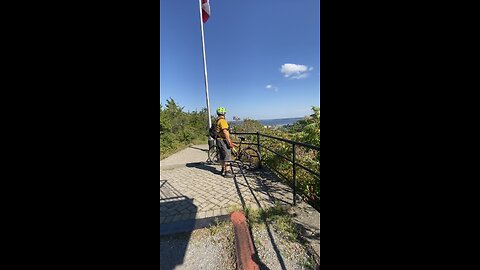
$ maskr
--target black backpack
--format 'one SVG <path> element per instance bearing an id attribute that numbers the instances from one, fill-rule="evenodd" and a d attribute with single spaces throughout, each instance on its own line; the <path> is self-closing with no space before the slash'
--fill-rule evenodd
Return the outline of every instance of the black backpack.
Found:
<path id="1" fill-rule="evenodd" d="M 212 138 L 216 139 L 218 136 L 218 132 L 217 134 L 216 128 L 218 120 L 218 119 L 214 122 L 216 123 L 213 123 L 209 130 L 209 134 Z"/>

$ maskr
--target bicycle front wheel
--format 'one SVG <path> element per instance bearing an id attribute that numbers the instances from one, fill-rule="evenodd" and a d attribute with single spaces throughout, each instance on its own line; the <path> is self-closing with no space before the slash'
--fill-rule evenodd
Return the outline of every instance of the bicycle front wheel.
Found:
<path id="1" fill-rule="evenodd" d="M 251 170 L 259 168 L 260 164 L 260 156 L 257 150 L 254 149 L 249 147 L 249 148 L 244 149 L 242 152 L 240 160 L 244 164 L 246 168 Z"/>

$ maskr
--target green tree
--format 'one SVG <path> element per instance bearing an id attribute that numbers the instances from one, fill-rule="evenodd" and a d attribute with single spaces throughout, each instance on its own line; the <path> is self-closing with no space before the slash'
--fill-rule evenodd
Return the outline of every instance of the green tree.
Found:
<path id="1" fill-rule="evenodd" d="M 295 126 L 294 124 L 293 130 L 295 133 L 294 139 L 298 141 L 318 146 L 320 146 L 320 107 L 312 106 L 313 114 L 306 118 L 297 122 Z"/>
<path id="2" fill-rule="evenodd" d="M 171 154 L 191 144 L 202 143 L 206 143 L 207 136 L 207 114 L 206 109 L 203 109 L 199 112 L 195 111 L 191 112 L 185 112 L 183 107 L 180 106 L 171 98 L 167 100 L 165 107 L 160 104 L 160 158 L 162 159 Z"/>

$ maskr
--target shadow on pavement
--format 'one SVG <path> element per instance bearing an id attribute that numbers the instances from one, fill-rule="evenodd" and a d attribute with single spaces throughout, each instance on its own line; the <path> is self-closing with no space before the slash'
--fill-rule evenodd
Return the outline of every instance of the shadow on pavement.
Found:
<path id="1" fill-rule="evenodd" d="M 197 211 L 197 207 L 193 204 L 193 200 L 187 197 L 182 194 L 165 180 L 160 180 L 160 260 L 160 269 L 165 270 L 171 270 L 184 263 L 185 256 L 191 234 L 195 225 L 195 215 Z M 189 219 L 181 220 L 185 217 Z"/>
<path id="2" fill-rule="evenodd" d="M 193 146 L 189 146 L 189 148 L 191 148 L 199 150 L 206 152 L 208 152 L 208 149 L 204 149 Z"/>
<path id="3" fill-rule="evenodd" d="M 209 171 L 215 174 L 220 175 L 222 173 L 213 166 L 212 165 L 205 162 L 194 162 L 192 163 L 188 163 L 187 162 L 186 167 L 191 167 L 200 169 Z"/>

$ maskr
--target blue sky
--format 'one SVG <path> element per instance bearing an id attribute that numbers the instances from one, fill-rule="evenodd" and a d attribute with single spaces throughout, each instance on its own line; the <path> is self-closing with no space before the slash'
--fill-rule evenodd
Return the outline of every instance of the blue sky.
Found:
<path id="1" fill-rule="evenodd" d="M 226 0 L 210 0 L 211 17 L 204 25 L 206 54 L 211 114 L 215 114 L 215 109 L 221 105 L 227 109 L 227 119 L 237 116 L 241 118 L 264 119 L 299 117 L 311 114 L 311 106 L 320 106 L 320 0 L 244 0 L 240 1 Z M 200 24 L 200 17 L 198 0 L 160 0 L 160 103 L 165 104 L 166 99 L 171 97 L 186 111 L 199 110 L 206 106 Z"/>

